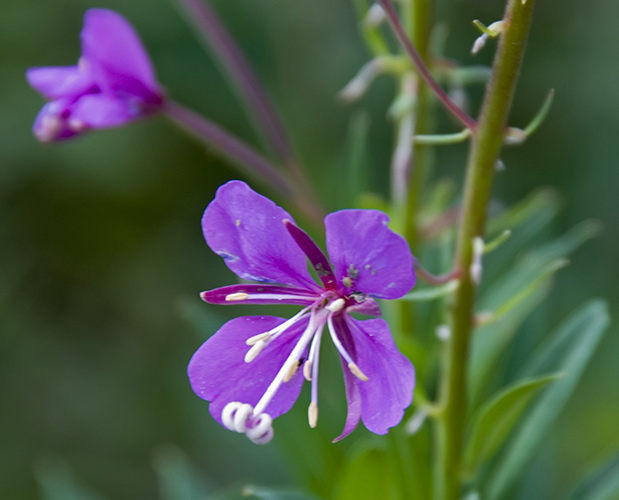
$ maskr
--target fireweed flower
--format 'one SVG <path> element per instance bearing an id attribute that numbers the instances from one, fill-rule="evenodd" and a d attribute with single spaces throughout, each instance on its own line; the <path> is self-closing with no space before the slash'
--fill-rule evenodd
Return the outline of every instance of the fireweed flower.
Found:
<path id="1" fill-rule="evenodd" d="M 102 9 L 90 9 L 85 13 L 84 26 L 81 33 L 82 55 L 76 66 L 30 68 L 26 74 L 29 84 L 50 101 L 40 110 L 33 127 L 33 132 L 40 141 L 47 142 L 70 138 L 89 129 L 106 128 L 118 126 L 159 110 L 163 103 L 163 93 L 156 80 L 150 60 L 136 32 L 126 19 L 114 11 Z"/>
<path id="2" fill-rule="evenodd" d="M 318 414 L 318 367 L 320 345 L 324 329 L 328 332 L 341 357 L 348 405 L 348 414 L 342 434 L 335 441 L 346 437 L 361 420 L 370 431 L 381 435 L 399 423 L 406 408 L 411 404 L 414 381 L 414 367 L 397 349 L 386 322 L 381 319 L 354 319 L 350 312 L 379 316 L 380 310 L 374 298 L 395 299 L 407 293 L 415 283 L 412 255 L 405 240 L 387 227 L 388 216 L 377 210 L 344 210 L 332 213 L 325 218 L 326 241 L 331 263 L 309 236 L 298 227 L 287 212 L 239 181 L 232 181 L 220 187 L 204 214 L 202 225 L 206 242 L 240 278 L 261 283 L 232 285 L 201 293 L 202 300 L 215 304 L 294 304 L 302 307 L 291 319 L 268 316 L 239 317 L 228 322 L 198 349 L 189 363 L 188 374 L 193 389 L 197 395 L 210 402 L 209 411 L 219 423 L 231 430 L 242 433 L 259 445 L 270 441 L 273 435 L 272 420 L 290 409 L 298 397 L 304 380 L 311 381 L 311 401 L 308 412 L 310 426 L 316 426 Z M 311 264 L 320 284 L 309 274 L 307 260 Z"/>

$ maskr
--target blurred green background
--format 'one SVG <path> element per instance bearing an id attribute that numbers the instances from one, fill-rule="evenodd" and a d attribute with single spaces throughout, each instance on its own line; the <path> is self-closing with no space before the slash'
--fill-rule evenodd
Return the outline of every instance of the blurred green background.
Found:
<path id="1" fill-rule="evenodd" d="M 249 482 L 265 485 L 292 484 L 310 468 L 314 477 L 334 472 L 294 446 L 295 433 L 306 433 L 305 406 L 282 418 L 281 437 L 268 447 L 256 447 L 240 436 L 222 430 L 209 416 L 206 404 L 191 392 L 185 374 L 186 363 L 207 334 L 240 310 L 212 309 L 198 300 L 199 291 L 232 282 L 232 275 L 203 242 L 199 221 L 218 184 L 240 176 L 160 117 L 121 129 L 94 133 L 63 144 L 39 145 L 29 130 L 43 100 L 25 83 L 24 72 L 30 66 L 73 65 L 79 56 L 79 34 L 85 9 L 104 6 L 122 12 L 138 29 L 170 96 L 195 108 L 258 147 L 259 143 L 241 106 L 210 54 L 205 53 L 171 0 L 89 1 L 0 0 L 0 499 L 40 498 L 40 484 L 64 459 L 81 483 L 111 499 L 158 498 L 156 469 L 173 446 L 180 448 L 200 474 L 218 488 Z M 544 126 L 525 144 L 502 155 L 508 169 L 497 178 L 495 197 L 503 203 L 515 202 L 540 185 L 555 187 L 566 205 L 552 229 L 558 234 L 584 219 L 601 219 L 605 232 L 576 252 L 568 269 L 561 272 L 543 311 L 551 326 L 590 296 L 607 297 L 613 314 L 619 297 L 617 188 L 619 184 L 619 57 L 619 3 L 609 0 L 551 2 L 539 0 L 511 122 L 523 127 L 537 110 L 549 88 L 556 88 L 556 101 Z M 392 141 L 391 124 L 384 114 L 395 88 L 386 78 L 379 79 L 362 102 L 344 107 L 335 96 L 369 57 L 358 35 L 352 3 L 344 0 L 220 0 L 212 2 L 240 43 L 268 90 L 329 209 L 342 208 L 340 178 L 344 143 L 351 114 L 365 108 L 371 119 L 369 149 L 375 189 L 386 195 L 388 162 Z M 614 324 L 534 465 L 541 473 L 528 479 L 529 498 L 561 498 L 578 477 L 612 455 L 619 446 L 618 418 L 619 342 Z M 446 55 L 463 63 L 490 63 L 494 42 L 474 59 L 468 54 L 476 33 L 470 22 L 477 17 L 487 24 L 501 18 L 503 0 L 438 0 L 437 19 L 449 28 Z M 338 393 L 333 398 L 333 419 L 323 410 L 315 440 L 329 442 L 343 423 L 343 403 Z M 466 148 L 455 146 L 439 151 L 437 176 L 461 176 Z M 361 429 L 334 450 L 336 458 L 366 432 Z M 263 194 L 275 195 L 258 185 Z"/>

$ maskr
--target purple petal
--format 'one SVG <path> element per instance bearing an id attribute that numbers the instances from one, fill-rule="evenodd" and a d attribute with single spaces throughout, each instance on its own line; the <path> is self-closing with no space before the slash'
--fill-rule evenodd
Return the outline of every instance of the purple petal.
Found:
<path id="1" fill-rule="evenodd" d="M 54 99 L 62 97 L 76 97 L 85 93 L 92 89 L 96 85 L 90 74 L 80 70 L 78 66 L 69 66 L 67 67 L 49 67 L 31 68 L 27 70 L 26 77 L 30 85 L 41 94 L 48 99 Z"/>
<path id="2" fill-rule="evenodd" d="M 361 292 L 385 299 L 395 299 L 407 294 L 416 282 L 413 268 L 413 258 L 407 243 L 401 236 L 391 231 L 388 227 L 389 217 L 382 212 L 375 210 L 342 210 L 328 215 L 325 219 L 328 252 L 335 269 L 335 273 L 339 283 L 348 292 Z"/>
<path id="3" fill-rule="evenodd" d="M 342 366 L 344 377 L 348 411 L 344 428 L 341 434 L 333 440 L 334 443 L 341 440 L 346 437 L 356 428 L 361 417 L 361 398 L 359 388 L 357 384 L 358 380 L 349 370 L 346 361 L 341 357 Z"/>
<path id="4" fill-rule="evenodd" d="M 307 324 L 307 320 L 294 324 L 289 330 L 263 349 L 252 362 L 246 363 L 243 359 L 249 348 L 245 341 L 250 337 L 267 331 L 283 323 L 286 319 L 262 315 L 261 317 L 239 317 L 228 322 L 199 348 L 190 361 L 188 368 L 189 379 L 194 392 L 200 397 L 211 402 L 209 409 L 213 417 L 221 424 L 221 411 L 228 403 L 237 401 L 255 406 L 290 354 Z M 281 386 L 265 410 L 273 419 L 288 411 L 297 399 L 304 379 L 299 369 L 292 378 Z"/>
<path id="5" fill-rule="evenodd" d="M 353 312 L 371 316 L 381 316 L 381 311 L 379 306 L 375 300 L 370 297 L 366 296 L 357 303 L 349 306 L 345 309 L 348 313 Z"/>
<path id="6" fill-rule="evenodd" d="M 311 305 L 319 298 L 315 295 L 304 289 L 274 285 L 258 284 L 241 284 L 227 286 L 200 293 L 202 299 L 206 302 L 213 304 L 229 305 L 242 304 L 280 304 Z"/>
<path id="7" fill-rule="evenodd" d="M 135 119 L 139 116 L 139 111 L 126 100 L 122 100 L 106 94 L 99 93 L 85 95 L 78 99 L 71 107 L 71 116 L 69 120 L 69 125 L 76 130 L 83 128 L 105 128 L 119 126 Z"/>
<path id="8" fill-rule="evenodd" d="M 241 278 L 254 281 L 286 284 L 316 291 L 320 290 L 309 274 L 305 255 L 297 245 L 284 226 L 284 220 L 293 220 L 289 214 L 270 200 L 256 193 L 246 184 L 240 181 L 230 181 L 219 188 L 215 198 L 206 209 L 202 221 L 202 226 L 206 242 L 213 251 L 224 258 L 227 266 Z"/>
<path id="9" fill-rule="evenodd" d="M 157 104 L 161 102 L 161 90 L 158 84 L 148 55 L 133 27 L 123 16 L 111 10 L 101 9 L 90 9 L 85 13 L 84 26 L 81 34 L 83 58 L 104 92 L 121 91 L 139 97 L 148 103 Z"/>
<path id="10" fill-rule="evenodd" d="M 362 381 L 356 378 L 353 382 L 358 388 L 361 400 L 361 414 L 364 425 L 369 430 L 377 434 L 386 434 L 389 428 L 398 424 L 401 420 L 407 407 L 411 405 L 415 380 L 414 368 L 409 360 L 400 353 L 392 338 L 387 323 L 381 319 L 373 319 L 361 321 L 346 317 L 345 321 L 349 329 L 345 334 L 350 334 L 355 347 L 357 364 L 360 369 L 370 380 Z"/>

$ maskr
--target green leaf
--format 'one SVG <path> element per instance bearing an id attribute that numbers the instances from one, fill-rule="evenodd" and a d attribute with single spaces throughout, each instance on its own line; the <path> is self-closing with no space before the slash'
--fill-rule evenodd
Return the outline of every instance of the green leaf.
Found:
<path id="1" fill-rule="evenodd" d="M 377 448 L 372 444 L 376 440 L 369 440 L 358 443 L 344 469 L 338 476 L 339 480 L 333 496 L 334 500 L 358 500 L 362 498 L 378 498 L 382 500 L 425 500 L 431 496 L 431 492 L 427 488 L 430 475 L 426 458 L 423 464 L 418 464 L 416 460 L 417 447 L 423 448 L 421 441 L 409 440 L 397 429 L 392 429 L 387 440 L 390 444 L 387 449 Z M 412 437 L 421 438 L 421 433 Z"/>
<path id="2" fill-rule="evenodd" d="M 542 346 L 529 365 L 522 372 L 530 375 L 542 370 L 565 371 L 565 376 L 546 391 L 537 401 L 522 426 L 519 427 L 497 466 L 490 477 L 488 490 L 490 499 L 504 498 L 506 491 L 517 479 L 525 474 L 526 466 L 566 403 L 600 341 L 609 323 L 607 304 L 601 300 L 593 300 L 571 315 L 546 346 Z"/>
<path id="3" fill-rule="evenodd" d="M 452 280 L 445 284 L 440 286 L 422 288 L 409 293 L 400 299 L 406 301 L 426 301 L 441 298 L 451 294 L 459 287 L 459 280 Z"/>
<path id="4" fill-rule="evenodd" d="M 402 492 L 401 480 L 398 476 L 395 467 L 391 466 L 391 456 L 381 449 L 370 448 L 362 450 L 346 467 L 340 477 L 340 481 L 335 496 L 335 500 L 357 500 L 361 498 L 368 498 L 386 500 L 399 500 L 405 497 Z"/>
<path id="5" fill-rule="evenodd" d="M 619 496 L 619 454 L 616 454 L 614 457 L 585 478 L 575 489 L 568 500 L 616 500 Z"/>
<path id="6" fill-rule="evenodd" d="M 103 500 L 103 496 L 87 487 L 82 486 L 75 477 L 68 462 L 59 457 L 53 456 L 44 456 L 37 461 L 35 472 L 40 489 L 40 498 L 43 500 Z"/>
<path id="7" fill-rule="evenodd" d="M 497 364 L 500 356 L 525 320 L 547 295 L 550 289 L 550 283 L 547 278 L 533 283 L 526 284 L 524 289 L 515 293 L 513 297 L 519 297 L 518 301 L 496 321 L 476 329 L 473 338 L 471 352 L 471 361 L 469 365 L 469 389 L 472 406 L 474 409 L 478 404 L 486 390 L 487 385 L 494 380 L 489 375 Z M 504 299 L 503 304 L 507 304 L 511 299 Z M 517 266 L 515 272 L 521 269 Z"/>
<path id="8" fill-rule="evenodd" d="M 512 230 L 522 225 L 522 229 L 518 233 L 527 233 L 527 235 L 538 232 L 540 228 L 545 227 L 549 221 L 558 213 L 560 206 L 560 199 L 554 190 L 547 189 L 542 189 L 534 192 L 526 198 L 511 207 L 506 211 L 490 220 L 488 226 L 488 234 L 497 234 L 507 229 Z M 513 237 L 519 236 L 515 230 Z"/>
<path id="9" fill-rule="evenodd" d="M 599 233 L 601 225 L 596 221 L 586 221 L 579 224 L 558 238 L 528 253 L 513 265 L 508 272 L 501 276 L 487 289 L 483 291 L 480 301 L 480 311 L 491 311 L 491 324 L 485 324 L 475 331 L 472 344 L 470 370 L 470 389 L 471 399 L 474 408 L 481 397 L 483 391 L 490 380 L 489 375 L 502 353 L 524 321 L 545 296 L 549 289 L 549 278 L 567 263 L 564 257 L 586 241 Z M 533 209 L 524 207 L 519 210 L 529 212 Z M 553 370 L 542 370 L 546 372 Z"/>
<path id="10" fill-rule="evenodd" d="M 269 488 L 250 485 L 244 487 L 241 494 L 243 499 L 276 500 L 318 500 L 318 497 L 308 495 L 304 492 L 291 488 L 277 488 L 269 487 Z"/>
<path id="11" fill-rule="evenodd" d="M 550 375 L 518 382 L 506 388 L 485 404 L 476 414 L 472 420 L 470 437 L 467 443 L 465 455 L 465 469 L 467 477 L 473 477 L 477 471 L 478 467 L 488 460 L 497 449 L 501 446 L 520 418 L 532 400 L 542 388 L 559 377 L 559 375 Z"/>
<path id="12" fill-rule="evenodd" d="M 207 485 L 205 481 L 193 468 L 181 450 L 171 445 L 158 449 L 154 457 L 154 467 L 157 473 L 161 500 L 200 500 L 206 498 L 207 494 L 212 492 L 213 488 Z"/>

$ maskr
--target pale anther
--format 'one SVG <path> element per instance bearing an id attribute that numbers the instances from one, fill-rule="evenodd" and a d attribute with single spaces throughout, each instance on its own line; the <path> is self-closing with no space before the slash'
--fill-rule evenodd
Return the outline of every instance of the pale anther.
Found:
<path id="1" fill-rule="evenodd" d="M 252 346 L 258 342 L 262 340 L 262 341 L 266 341 L 271 335 L 269 332 L 265 332 L 257 335 L 255 335 L 246 340 L 246 344 Z"/>
<path id="2" fill-rule="evenodd" d="M 249 298 L 249 294 L 242 292 L 236 292 L 238 293 L 233 293 L 228 295 L 225 297 L 225 301 L 241 301 L 245 300 Z"/>
<path id="3" fill-rule="evenodd" d="M 339 298 L 334 301 L 330 303 L 326 306 L 326 309 L 332 312 L 337 312 L 341 310 L 342 310 L 345 305 L 345 300 L 341 298 Z"/>
<path id="4" fill-rule="evenodd" d="M 312 364 L 311 360 L 307 360 L 304 365 L 303 369 L 303 373 L 304 377 L 307 381 L 311 381 L 312 379 L 311 374 L 312 368 Z"/>
<path id="5" fill-rule="evenodd" d="M 360 369 L 355 363 L 352 362 L 348 364 L 348 366 L 349 370 L 358 378 L 363 381 L 368 381 L 369 379 Z"/>
<path id="6" fill-rule="evenodd" d="M 313 401 L 309 404 L 308 411 L 308 417 L 309 425 L 311 428 L 315 428 L 317 424 L 318 414 L 318 408 L 317 404 Z"/>
<path id="7" fill-rule="evenodd" d="M 249 363 L 254 360 L 265 346 L 265 341 L 263 340 L 258 340 L 249 350 L 246 354 L 244 359 L 246 363 Z"/>
<path id="8" fill-rule="evenodd" d="M 301 363 L 300 360 L 296 363 L 293 363 L 290 367 L 290 368 L 284 378 L 283 381 L 285 383 L 291 380 L 298 370 L 299 367 Z"/>

